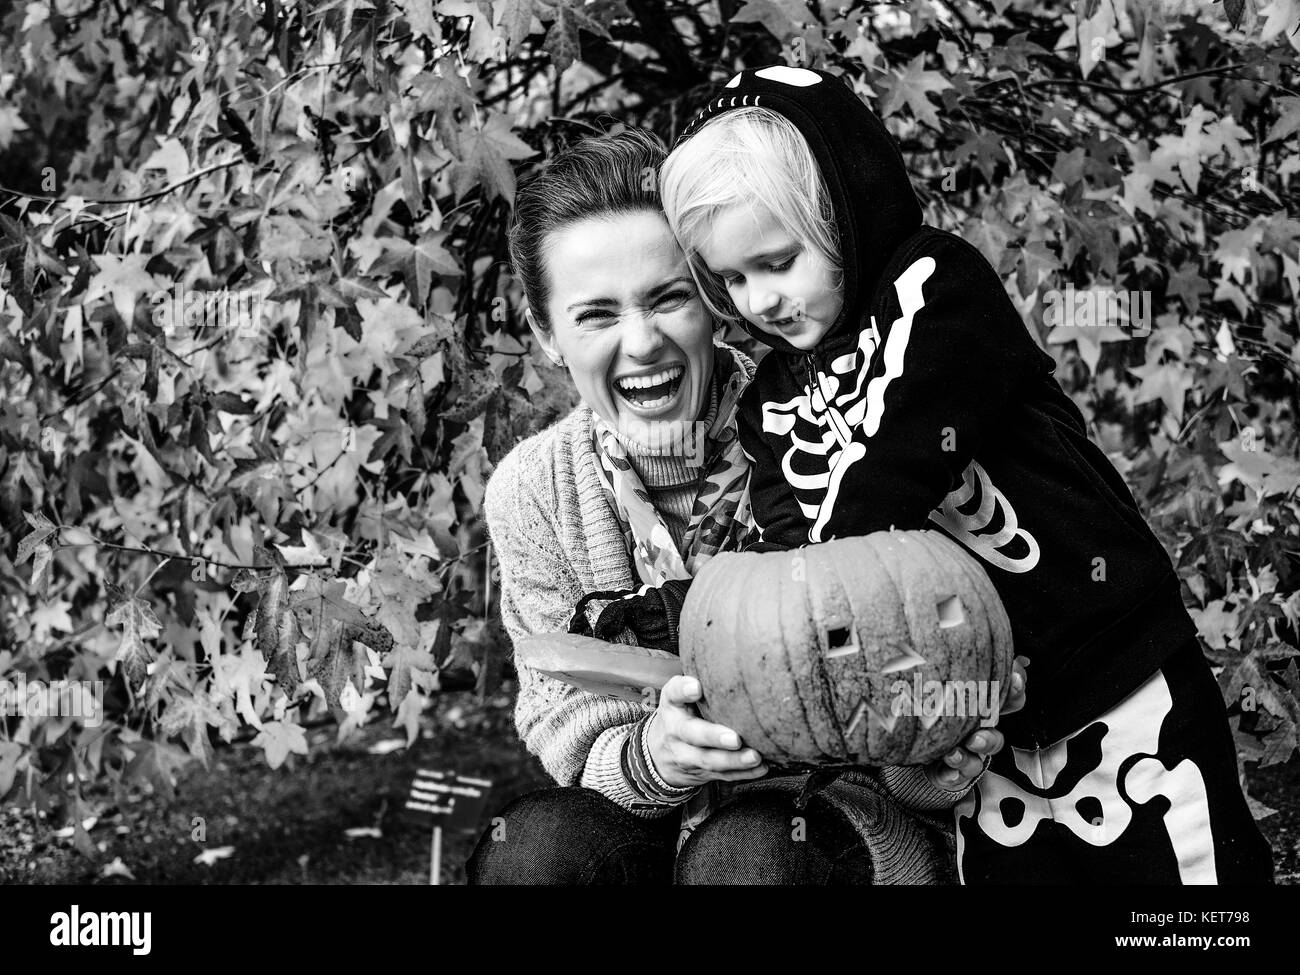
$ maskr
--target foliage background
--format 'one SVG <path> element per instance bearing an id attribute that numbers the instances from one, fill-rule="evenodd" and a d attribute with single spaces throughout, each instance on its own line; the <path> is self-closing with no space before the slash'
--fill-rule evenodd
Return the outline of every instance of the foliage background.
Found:
<path id="1" fill-rule="evenodd" d="M 496 689 L 509 654 L 495 617 L 490 551 L 479 516 L 485 478 L 506 449 L 571 406 L 571 384 L 532 346 L 506 262 L 504 231 L 517 180 L 567 141 L 626 122 L 673 139 L 714 88 L 742 66 L 807 63 L 844 73 L 900 140 L 929 222 L 966 236 L 985 252 L 1171 554 L 1234 717 L 1242 760 L 1271 765 L 1292 759 L 1300 716 L 1298 459 L 1300 223 L 1289 214 L 1296 200 L 1300 1 L 1082 0 L 1071 9 L 1038 0 L 934 0 L 848 4 L 794 0 L 329 0 L 325 3 L 53 0 L 0 6 L 0 654 L 0 678 L 107 680 L 107 719 L 0 717 L 0 797 L 68 814 L 84 851 L 93 852 L 80 822 L 102 804 L 171 793 L 178 770 L 233 739 L 252 741 L 273 768 L 309 750 L 306 729 L 337 718 L 341 737 L 370 721 L 393 721 L 413 742 L 435 695 Z M 1152 292 L 1154 330 L 1054 327 L 1044 320 L 1044 293 L 1070 284 Z M 175 288 L 255 294 L 262 304 L 256 328 L 177 326 L 154 296 Z"/>

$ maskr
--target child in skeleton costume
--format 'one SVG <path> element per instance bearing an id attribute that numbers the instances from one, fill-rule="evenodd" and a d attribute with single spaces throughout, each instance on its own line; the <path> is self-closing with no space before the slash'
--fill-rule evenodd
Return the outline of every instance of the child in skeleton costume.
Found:
<path id="1" fill-rule="evenodd" d="M 1224 704 L 1201 651 L 1168 556 L 1145 522 L 1122 478 L 1088 437 L 1081 413 L 1053 378 L 1054 362 L 1033 340 L 994 270 L 976 248 L 954 235 L 925 225 L 899 151 L 880 120 L 835 76 L 793 67 L 742 71 L 697 116 L 661 171 L 664 208 L 710 306 L 770 347 L 742 399 L 738 419 L 741 443 L 751 463 L 750 502 L 763 549 L 788 548 L 893 528 L 942 530 L 981 560 L 1010 616 L 1016 650 L 1032 662 L 1026 708 L 998 724 L 1009 742 L 956 810 L 959 871 L 964 882 L 1269 882 L 1271 857 L 1242 796 Z"/>

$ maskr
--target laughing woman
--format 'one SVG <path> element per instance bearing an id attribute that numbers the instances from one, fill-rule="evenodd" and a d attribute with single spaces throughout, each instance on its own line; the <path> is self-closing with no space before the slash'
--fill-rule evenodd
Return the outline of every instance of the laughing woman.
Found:
<path id="1" fill-rule="evenodd" d="M 663 217 L 653 178 L 665 154 L 655 137 L 630 131 L 571 146 L 519 193 L 511 234 L 511 257 L 526 292 L 529 325 L 544 351 L 568 370 L 583 402 L 564 419 L 522 442 L 500 461 L 487 487 L 484 508 L 501 569 L 501 616 L 509 638 L 566 630 L 578 606 L 591 623 L 599 618 L 587 594 L 650 584 L 665 602 L 681 598 L 674 581 L 689 579 L 715 552 L 738 547 L 748 470 L 736 436 L 734 406 L 755 365 L 739 351 L 714 341 L 714 326 L 692 283 L 684 258 Z M 951 854 L 935 812 L 955 805 L 1003 741 L 995 729 L 982 729 L 935 767 L 855 772 L 833 783 L 798 811 L 793 804 L 800 776 L 768 777 L 763 758 L 729 729 L 701 719 L 693 707 L 702 692 L 694 678 L 676 677 L 664 687 L 656 710 L 582 691 L 520 665 L 516 721 L 521 738 L 560 786 L 516 799 L 503 813 L 506 827 L 483 835 L 467 868 L 471 883 L 934 883 L 951 879 Z M 652 612 L 627 629 L 601 631 L 616 642 L 672 644 L 672 632 L 655 633 Z"/>

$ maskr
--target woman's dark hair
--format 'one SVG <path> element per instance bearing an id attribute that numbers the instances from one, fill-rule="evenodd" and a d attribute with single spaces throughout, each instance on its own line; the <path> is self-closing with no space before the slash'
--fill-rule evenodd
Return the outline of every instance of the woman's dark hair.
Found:
<path id="1" fill-rule="evenodd" d="M 544 170 L 519 189 L 509 229 L 509 246 L 512 263 L 537 324 L 546 330 L 551 327 L 546 309 L 550 291 L 542 252 L 547 235 L 577 221 L 595 216 L 646 211 L 662 212 L 658 189 L 658 170 L 667 154 L 665 146 L 651 131 L 630 128 L 616 135 L 587 138 L 565 148 L 551 160 Z"/>

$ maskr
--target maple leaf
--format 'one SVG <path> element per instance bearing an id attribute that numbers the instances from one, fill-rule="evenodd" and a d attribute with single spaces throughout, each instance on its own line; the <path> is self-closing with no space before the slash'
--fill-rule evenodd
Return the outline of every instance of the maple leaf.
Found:
<path id="1" fill-rule="evenodd" d="M 191 754 L 201 762 L 205 768 L 209 767 L 213 752 L 207 730 L 209 726 L 220 727 L 224 722 L 219 710 L 203 695 L 178 696 L 169 701 L 160 723 L 161 731 L 168 737 L 181 736 Z"/>
<path id="2" fill-rule="evenodd" d="M 17 108 L 10 106 L 0 106 L 0 149 L 8 149 L 11 145 L 16 132 L 28 130 L 28 125 L 21 117 Z"/>
<path id="3" fill-rule="evenodd" d="M 223 846 L 214 848 L 206 848 L 193 858 L 193 863 L 209 867 L 224 859 L 231 857 L 235 851 L 235 846 Z"/>
<path id="4" fill-rule="evenodd" d="M 1268 733 L 1264 738 L 1264 753 L 1260 760 L 1260 767 L 1286 762 L 1297 748 L 1297 725 L 1289 719 L 1282 719 L 1274 730 Z"/>
<path id="5" fill-rule="evenodd" d="M 917 120 L 937 130 L 941 129 L 937 111 L 928 96 L 950 89 L 953 87 L 940 72 L 924 70 L 925 54 L 921 53 L 915 56 L 903 71 L 892 68 L 889 77 L 881 82 L 882 93 L 880 107 L 881 118 L 885 118 L 896 113 L 906 105 Z"/>
<path id="6" fill-rule="evenodd" d="M 1281 140 L 1300 131 L 1300 97 L 1292 96 L 1278 97 L 1275 101 L 1280 110 L 1279 117 L 1273 124 L 1264 140 L 1265 143 Z"/>
<path id="7" fill-rule="evenodd" d="M 996 167 L 1000 163 L 1008 160 L 1001 136 L 989 130 L 973 131 L 967 130 L 965 140 L 954 152 L 954 163 L 960 167 L 965 160 L 974 157 L 977 166 L 989 181 L 992 181 Z"/>
<path id="8" fill-rule="evenodd" d="M 1128 371 L 1141 379 L 1142 383 L 1135 398 L 1136 404 L 1160 399 L 1177 423 L 1181 423 L 1184 415 L 1184 404 L 1186 393 L 1194 384 L 1191 372 L 1185 364 L 1175 361 L 1163 363 L 1154 363 L 1139 367 L 1131 367 Z"/>
<path id="9" fill-rule="evenodd" d="M 442 34 L 434 11 L 434 0 L 396 0 L 396 6 L 401 9 L 415 35 L 429 38 L 435 48 L 442 44 Z"/>
<path id="10" fill-rule="evenodd" d="M 415 106 L 416 113 L 433 111 L 435 131 L 445 146 L 454 147 L 458 144 L 459 116 L 470 117 L 475 109 L 475 100 L 465 78 L 460 75 L 453 59 L 444 59 L 438 64 L 437 73 L 422 72 L 412 80 L 412 88 L 420 94 Z"/>
<path id="11" fill-rule="evenodd" d="M 225 654 L 218 658 L 215 669 L 215 686 L 218 693 L 235 699 L 238 712 L 248 724 L 260 729 L 262 725 L 253 697 L 262 695 L 264 681 L 267 675 L 264 657 L 254 648 L 244 648 L 239 655 Z"/>
<path id="12" fill-rule="evenodd" d="M 308 675 L 320 682 L 327 703 L 333 708 L 339 708 L 346 685 L 352 685 L 355 693 L 364 691 L 367 667 L 372 666 L 366 648 L 382 653 L 392 649 L 393 635 L 381 624 L 365 616 L 358 607 L 345 598 L 346 584 L 341 581 L 326 583 L 316 576 L 308 574 L 304 590 L 291 591 L 291 602 L 298 614 L 299 624 L 309 642 Z"/>
<path id="13" fill-rule="evenodd" d="M 277 684 L 289 698 L 293 698 L 301 681 L 296 652 L 299 635 L 298 621 L 289 601 L 287 576 L 282 570 L 267 572 L 262 582 L 260 603 L 257 608 L 256 645 L 276 679 Z"/>
<path id="14" fill-rule="evenodd" d="M 276 546 L 283 556 L 285 565 L 289 566 L 322 565 L 330 560 L 325 552 L 321 550 L 316 538 L 312 532 L 302 529 L 301 534 L 304 544 L 300 546 L 293 546 L 278 544 Z"/>
<path id="15" fill-rule="evenodd" d="M 1044 240 L 1027 241 L 1024 246 L 1018 249 L 1017 286 L 1022 296 L 1032 295 L 1043 281 L 1056 272 L 1060 265 L 1057 257 L 1048 247 Z"/>
<path id="16" fill-rule="evenodd" d="M 1169 277 L 1168 294 L 1178 296 L 1189 313 L 1196 314 L 1199 309 L 1201 295 L 1208 293 L 1207 282 L 1204 274 L 1196 262 L 1192 261 L 1182 265 Z"/>
<path id="17" fill-rule="evenodd" d="M 401 727 L 407 732 L 407 748 L 414 744 L 419 734 L 421 715 L 431 699 L 412 687 L 401 699 L 401 703 L 395 710 L 395 717 L 391 727 L 397 728 Z"/>
<path id="18" fill-rule="evenodd" d="M 413 673 L 434 674 L 437 669 L 437 665 L 431 654 L 426 650 L 405 646 L 395 646 L 386 659 L 385 664 L 391 671 L 388 677 L 389 701 L 394 702 L 403 701 L 411 690 Z"/>
<path id="19" fill-rule="evenodd" d="M 270 769 L 278 769 L 284 762 L 290 753 L 304 755 L 308 754 L 308 746 L 303 728 L 296 723 L 284 721 L 268 721 L 253 742 L 254 746 L 263 748 Z"/>
<path id="20" fill-rule="evenodd" d="M 82 303 L 88 303 L 107 294 L 111 295 L 113 304 L 123 321 L 129 325 L 134 317 L 134 308 L 139 295 L 145 293 L 152 294 L 160 289 L 156 280 L 145 268 L 150 256 L 146 254 L 130 254 L 119 256 L 108 254 L 91 255 L 99 271 L 91 277 Z"/>
<path id="21" fill-rule="evenodd" d="M 534 16 L 534 0 L 494 0 L 493 4 L 496 33 L 505 43 L 504 55 L 508 58 L 516 54 L 530 32 Z"/>
<path id="22" fill-rule="evenodd" d="M 1259 38 L 1263 42 L 1270 41 L 1279 34 L 1284 35 L 1295 50 L 1300 51 L 1300 4 L 1293 0 L 1273 0 L 1272 4 L 1263 12 L 1267 17 Z"/>
<path id="23" fill-rule="evenodd" d="M 32 531 L 22 538 L 18 546 L 16 566 L 23 564 L 50 535 L 56 530 L 56 526 L 51 522 L 40 511 L 33 514 L 24 512 L 24 516 L 33 527 Z"/>
<path id="24" fill-rule="evenodd" d="M 812 17 L 807 7 L 799 0 L 748 0 L 744 7 L 730 18 L 732 23 L 761 23 L 776 39 L 784 41 L 799 33 L 801 25 L 810 21 Z"/>
<path id="25" fill-rule="evenodd" d="M 437 276 L 448 277 L 459 277 L 463 273 L 453 256 L 440 245 L 447 235 L 440 232 L 425 235 L 415 243 L 399 238 L 388 237 L 382 238 L 386 253 L 371 269 L 371 274 L 379 274 L 393 267 L 400 267 L 404 273 L 409 289 L 417 304 L 422 306 L 428 299 L 430 290 Z M 389 303 L 393 300 L 384 296 Z"/>
<path id="26" fill-rule="evenodd" d="M 103 866 L 100 873 L 101 879 L 108 879 L 114 877 L 122 877 L 129 880 L 135 880 L 135 876 L 122 860 L 120 856 L 115 857 L 113 861 Z"/>
<path id="27" fill-rule="evenodd" d="M 581 0 L 560 0 L 554 7 L 554 20 L 543 41 L 543 47 L 549 55 L 558 73 L 562 73 L 576 60 L 581 59 L 579 31 L 584 30 L 609 40 L 609 30 L 582 9 Z"/>
<path id="28" fill-rule="evenodd" d="M 1203 609 L 1190 608 L 1189 612 L 1195 622 L 1197 630 L 1209 646 L 1221 650 L 1226 649 L 1228 641 L 1234 639 L 1237 633 L 1240 610 L 1236 606 L 1228 610 L 1224 599 L 1216 599 L 1207 604 Z"/>
<path id="29" fill-rule="evenodd" d="M 452 177 L 456 195 L 463 196 L 474 184 L 482 184 L 489 196 L 500 196 L 513 205 L 516 182 L 511 161 L 531 158 L 536 152 L 511 132 L 509 117 L 502 113 L 489 111 L 483 127 L 471 129 L 461 140 L 461 164 L 456 167 Z"/>
<path id="30" fill-rule="evenodd" d="M 22 745 L 11 741 L 0 741 L 0 799 L 3 799 L 12 787 L 17 775 L 20 770 L 19 763 L 23 756 L 25 751 Z"/>
<path id="31" fill-rule="evenodd" d="M 1260 444 L 1255 444 L 1253 449 L 1247 449 L 1238 437 L 1218 444 L 1220 450 L 1229 461 L 1218 472 L 1219 486 L 1225 486 L 1235 480 L 1249 488 L 1260 498 L 1281 494 L 1289 494 L 1300 486 L 1300 462 L 1294 459 L 1274 456 Z"/>
<path id="32" fill-rule="evenodd" d="M 1225 230 L 1219 238 L 1218 246 L 1213 255 L 1213 259 L 1221 264 L 1224 274 L 1240 283 L 1244 283 L 1246 273 L 1251 267 L 1253 259 L 1257 256 L 1256 248 L 1262 235 L 1262 229 L 1257 226 L 1251 226 L 1238 230 Z"/>
<path id="33" fill-rule="evenodd" d="M 175 799 L 175 775 L 189 760 L 185 752 L 160 741 L 133 741 L 129 747 L 136 753 L 121 775 L 125 782 L 148 787 L 169 803 Z"/>
<path id="34" fill-rule="evenodd" d="M 122 638 L 115 656 L 116 660 L 122 663 L 124 672 L 129 684 L 133 687 L 143 684 L 148 674 L 148 666 L 155 655 L 142 641 L 158 636 L 161 631 L 161 624 L 149 603 L 136 597 L 129 597 L 116 605 L 105 618 L 105 626 L 123 626 Z"/>

